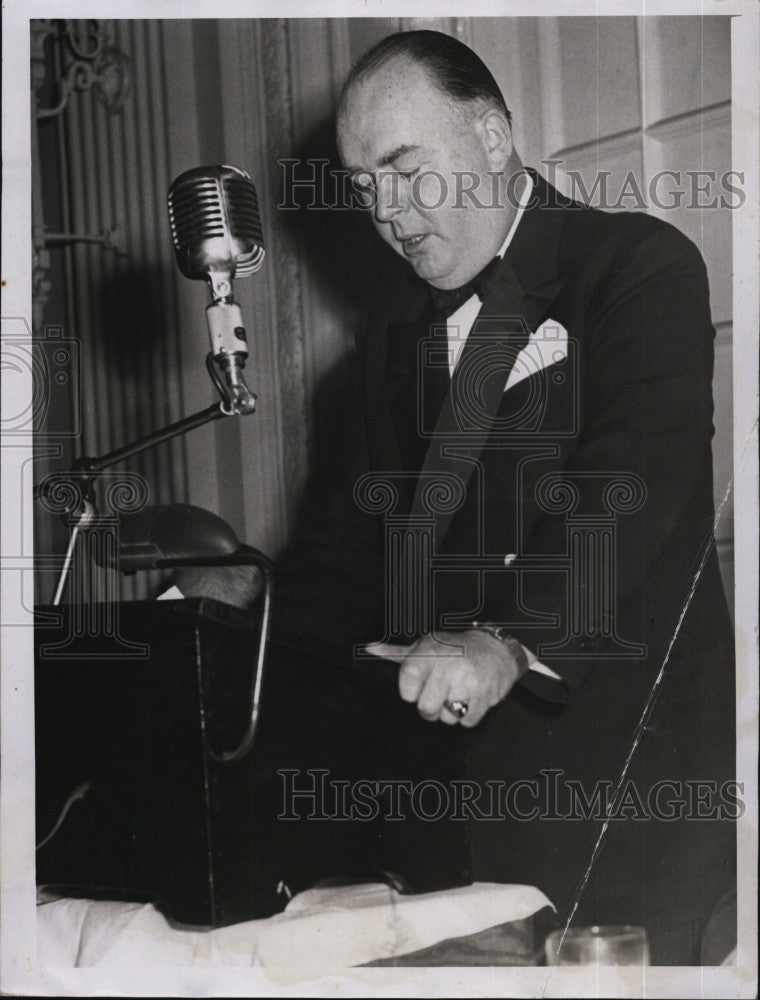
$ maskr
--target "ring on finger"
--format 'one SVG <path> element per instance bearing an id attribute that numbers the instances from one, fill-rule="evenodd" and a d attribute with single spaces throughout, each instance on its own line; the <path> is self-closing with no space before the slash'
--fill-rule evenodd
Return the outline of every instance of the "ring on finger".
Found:
<path id="1" fill-rule="evenodd" d="M 461 720 L 465 718 L 469 710 L 469 705 L 467 702 L 460 700 L 446 700 L 444 703 L 444 707 L 452 714 Z"/>

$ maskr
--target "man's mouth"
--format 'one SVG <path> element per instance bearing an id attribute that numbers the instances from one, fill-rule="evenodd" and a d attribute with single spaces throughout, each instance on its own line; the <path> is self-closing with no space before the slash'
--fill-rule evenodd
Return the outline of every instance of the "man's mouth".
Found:
<path id="1" fill-rule="evenodd" d="M 430 235 L 429 233 L 415 235 L 401 238 L 400 240 L 404 253 L 408 255 L 413 253 L 419 248 L 420 248 Z"/>

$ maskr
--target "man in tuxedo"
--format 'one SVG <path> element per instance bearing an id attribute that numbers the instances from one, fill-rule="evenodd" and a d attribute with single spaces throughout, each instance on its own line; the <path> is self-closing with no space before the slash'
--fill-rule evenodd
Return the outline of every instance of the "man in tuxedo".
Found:
<path id="1" fill-rule="evenodd" d="M 702 927 L 733 878 L 735 842 L 729 783 L 735 772 L 733 641 L 712 538 L 712 329 L 705 267 L 695 246 L 671 226 L 643 214 L 608 214 L 570 201 L 521 162 L 512 142 L 510 113 L 490 72 L 470 48 L 437 32 L 417 31 L 385 38 L 354 67 L 341 97 L 337 119 L 339 151 L 379 234 L 408 265 L 408 275 L 391 283 L 357 343 L 362 408 L 350 459 L 328 505 L 304 532 L 281 567 L 276 615 L 280 632 L 340 659 L 360 647 L 399 662 L 398 693 L 428 721 L 467 729 L 468 774 L 478 789 L 502 789 L 501 815 L 474 805 L 468 825 L 475 880 L 537 884 L 573 924 L 628 923 L 647 927 L 654 963 L 696 963 Z M 423 558 L 413 546 L 424 536 L 431 548 Z"/>

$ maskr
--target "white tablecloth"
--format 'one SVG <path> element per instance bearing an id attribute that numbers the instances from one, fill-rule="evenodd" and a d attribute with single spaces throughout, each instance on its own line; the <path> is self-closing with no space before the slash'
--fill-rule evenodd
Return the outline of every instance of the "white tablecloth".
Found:
<path id="1" fill-rule="evenodd" d="M 409 953 L 452 938 L 474 934 L 494 926 L 527 918 L 551 904 L 536 887 L 479 883 L 471 886 L 413 896 L 402 895 L 383 883 L 312 889 L 295 897 L 281 915 L 214 929 L 196 929 L 171 924 L 150 904 L 55 898 L 43 900 L 38 907 L 38 957 L 44 966 L 69 968 L 170 966 L 280 969 L 298 967 L 325 972 Z"/>

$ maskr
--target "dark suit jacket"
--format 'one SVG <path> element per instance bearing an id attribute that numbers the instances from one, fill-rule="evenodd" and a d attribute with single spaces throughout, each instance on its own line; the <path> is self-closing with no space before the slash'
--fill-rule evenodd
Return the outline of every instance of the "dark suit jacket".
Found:
<path id="1" fill-rule="evenodd" d="M 717 787 L 709 805 L 698 807 L 685 781 L 724 782 L 734 775 L 733 638 L 714 549 L 711 451 L 713 338 L 706 271 L 697 248 L 674 228 L 645 214 L 608 214 L 569 202 L 535 174 L 536 188 L 463 351 L 436 426 L 421 429 L 429 444 L 419 480 L 395 474 L 399 497 L 392 516 L 425 514 L 423 485 L 442 472 L 462 486 L 461 504 L 438 516 L 435 532 L 434 618 L 437 629 L 465 627 L 474 620 L 502 623 L 562 679 L 558 682 L 530 672 L 469 736 L 469 774 L 481 786 L 490 779 L 512 789 L 511 817 L 470 821 L 475 878 L 538 884 L 565 914 L 577 903 L 576 920 L 666 926 L 708 911 L 733 869 L 734 834 Z M 361 475 L 408 472 L 409 401 L 418 400 L 427 370 L 398 348 L 426 332 L 427 287 L 412 278 L 391 288 L 370 319 L 357 347 L 363 412 L 342 485 L 312 525 L 281 577 L 280 626 L 345 654 L 352 644 L 384 637 L 383 608 L 399 581 L 385 578 L 382 517 L 357 507 L 353 489 Z M 567 355 L 503 391 L 516 357 L 542 323 L 549 336 L 567 331 Z M 591 803 L 603 782 L 626 797 L 621 814 L 605 823 L 603 814 L 560 821 L 579 801 L 571 781 Z M 659 804 L 684 800 L 671 821 L 651 815 L 656 786 L 667 779 Z M 435 360 L 436 332 L 427 337 Z"/>

